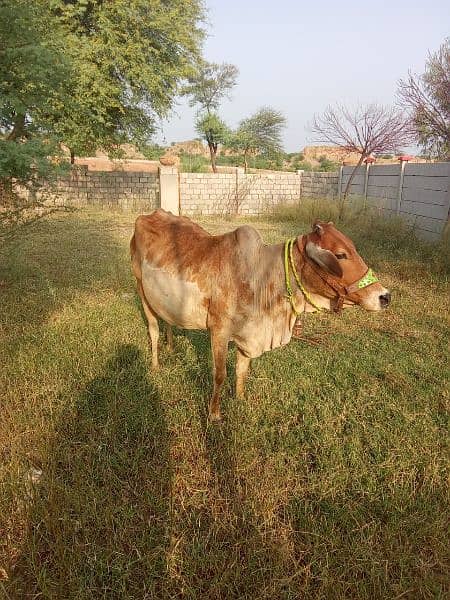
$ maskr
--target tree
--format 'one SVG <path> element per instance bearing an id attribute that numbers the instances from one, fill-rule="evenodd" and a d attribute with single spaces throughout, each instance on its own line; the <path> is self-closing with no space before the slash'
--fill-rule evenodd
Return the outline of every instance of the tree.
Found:
<path id="1" fill-rule="evenodd" d="M 360 157 L 350 176 L 343 194 L 343 200 L 345 201 L 352 181 L 357 170 L 365 158 L 373 154 L 378 154 L 397 150 L 400 146 L 408 144 L 412 139 L 412 134 L 410 124 L 400 111 L 393 108 L 372 104 L 364 106 L 359 106 L 353 111 L 339 104 L 336 108 L 329 106 L 323 114 L 314 118 L 310 129 L 317 137 L 314 141 L 318 143 L 330 143 L 347 151 L 358 153 Z"/>
<path id="2" fill-rule="evenodd" d="M 417 140 L 427 153 L 437 158 L 446 159 L 450 158 L 450 37 L 444 42 L 436 53 L 429 55 L 424 74 L 420 76 L 409 74 L 407 80 L 400 80 L 398 91 L 400 102 L 409 109 Z"/>
<path id="3" fill-rule="evenodd" d="M 13 182 L 29 185 L 48 177 L 60 163 L 55 159 L 63 142 L 70 150 L 73 161 L 75 154 L 89 154 L 102 147 L 112 153 L 124 142 L 146 142 L 155 129 L 156 121 L 168 113 L 184 79 L 192 73 L 198 60 L 203 31 L 200 26 L 203 16 L 203 0 L 111 0 L 107 2 L 90 0 L 9 0 L 0 4 L 0 196 L 18 199 L 22 211 L 22 199 L 12 193 Z"/>
<path id="4" fill-rule="evenodd" d="M 211 165 L 214 173 L 217 173 L 216 161 L 216 157 L 219 144 L 224 143 L 229 135 L 229 130 L 225 123 L 214 113 L 207 113 L 198 117 L 196 123 L 196 132 L 205 139 L 208 145 L 210 152 Z"/>
<path id="5" fill-rule="evenodd" d="M 189 105 L 194 106 L 198 104 L 202 110 L 209 114 L 217 110 L 223 98 L 227 96 L 231 90 L 236 84 L 238 74 L 238 70 L 236 66 L 227 63 L 217 64 L 201 60 L 198 64 L 196 72 L 188 79 L 188 83 L 183 87 L 183 95 L 190 95 Z"/>
<path id="6" fill-rule="evenodd" d="M 183 94 L 190 96 L 189 102 L 190 106 L 199 105 L 199 112 L 197 116 L 196 129 L 200 135 L 206 139 L 210 153 L 212 171 L 217 173 L 216 160 L 219 143 L 223 143 L 223 132 L 225 126 L 216 113 L 223 98 L 227 96 L 232 88 L 236 85 L 236 81 L 238 74 L 238 69 L 233 65 L 225 63 L 219 64 L 200 60 L 196 71 L 188 80 L 188 84 L 183 87 Z"/>
<path id="7" fill-rule="evenodd" d="M 203 17 L 202 0 L 173 0 L 169 3 L 163 0 L 111 0 L 107 2 L 64 0 L 52 0 L 55 21 L 65 34 L 64 53 L 69 56 L 73 65 L 72 76 L 68 81 L 61 97 L 57 97 L 59 114 L 54 124 L 59 136 L 71 150 L 72 158 L 76 154 L 89 154 L 101 147 L 113 153 L 124 141 L 139 144 L 146 142 L 155 130 L 157 120 L 166 116 L 181 88 L 181 81 L 192 73 L 199 56 L 199 49 L 203 34 L 200 24 Z"/>
<path id="8" fill-rule="evenodd" d="M 51 180 L 62 168 L 59 143 L 53 132 L 47 128 L 48 117 L 54 110 L 52 99 L 54 89 L 60 87 L 70 72 L 68 62 L 55 51 L 50 40 L 47 23 L 51 15 L 46 5 L 24 0 L 9 0 L 0 4 L 0 237 L 1 241 L 14 233 L 19 225 L 33 220 L 63 207 L 46 205 L 42 196 L 36 195 L 42 179 Z M 53 37 L 57 37 L 57 32 L 52 32 Z"/>
<path id="9" fill-rule="evenodd" d="M 24 185 L 41 177 L 48 176 L 56 164 L 47 157 L 58 154 L 57 140 L 47 128 L 47 117 L 55 112 L 52 101 L 53 90 L 59 87 L 69 74 L 69 65 L 52 47 L 48 36 L 47 21 L 50 15 L 45 6 L 25 0 L 10 0 L 0 5 L 0 37 L 2 44 L 0 51 L 0 180 L 3 194 L 10 193 L 13 179 Z"/>
<path id="10" fill-rule="evenodd" d="M 237 129 L 228 141 L 228 145 L 233 149 L 242 153 L 244 158 L 244 163 L 245 173 L 248 169 L 248 156 L 254 154 L 272 155 L 282 151 L 282 141 L 281 136 L 283 128 L 286 126 L 286 119 L 280 112 L 269 107 L 263 107 L 252 116 L 241 121 Z"/>

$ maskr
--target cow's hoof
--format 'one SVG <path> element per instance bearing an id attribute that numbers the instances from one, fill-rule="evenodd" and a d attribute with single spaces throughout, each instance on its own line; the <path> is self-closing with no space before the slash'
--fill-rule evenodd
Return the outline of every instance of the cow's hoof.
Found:
<path id="1" fill-rule="evenodd" d="M 218 424 L 222 422 L 222 417 L 220 413 L 209 413 L 209 422 L 213 423 Z"/>

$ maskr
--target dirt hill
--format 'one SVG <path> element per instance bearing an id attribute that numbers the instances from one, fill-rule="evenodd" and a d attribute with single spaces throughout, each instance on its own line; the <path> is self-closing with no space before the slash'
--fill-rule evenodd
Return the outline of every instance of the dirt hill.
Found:
<path id="1" fill-rule="evenodd" d="M 304 155 L 304 159 L 315 166 L 319 164 L 319 159 L 324 156 L 329 160 L 340 164 L 344 161 L 350 164 L 356 164 L 359 158 L 359 154 L 330 146 L 306 146 L 300 153 Z"/>
<path id="2" fill-rule="evenodd" d="M 183 153 L 194 155 L 201 155 L 207 157 L 209 156 L 209 152 L 207 146 L 198 140 L 192 140 L 188 141 L 182 142 L 177 142 L 167 148 L 166 152 L 167 156 L 169 154 L 178 156 Z"/>

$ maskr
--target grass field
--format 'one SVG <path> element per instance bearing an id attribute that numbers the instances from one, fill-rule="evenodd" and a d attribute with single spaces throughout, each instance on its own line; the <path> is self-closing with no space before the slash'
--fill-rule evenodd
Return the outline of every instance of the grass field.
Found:
<path id="1" fill-rule="evenodd" d="M 207 399 L 211 385 L 209 348 L 206 332 L 176 331 L 174 354 L 161 347 L 162 370 L 151 373 L 146 329 L 129 268 L 128 246 L 134 215 L 82 211 L 54 216 L 28 227 L 16 242 L 9 242 L 0 255 L 1 356 L 0 479 L 0 598 L 107 599 L 393 599 L 446 598 L 450 592 L 448 576 L 448 373 L 449 361 L 447 259 L 443 248 L 417 243 L 406 228 L 361 214 L 349 214 L 342 228 L 351 234 L 362 254 L 394 294 L 391 309 L 377 314 L 351 308 L 340 316 L 328 314 L 307 316 L 303 339 L 255 360 L 244 402 L 233 399 L 231 382 L 225 387 L 222 426 L 206 423 Z M 281 241 L 291 234 L 308 231 L 312 216 L 332 217 L 334 209 L 321 202 L 302 209 L 289 209 L 254 223 L 268 242 Z M 203 225 L 213 232 L 234 228 L 240 221 L 206 220 Z M 230 353 L 229 374 L 233 373 L 233 349 Z"/>

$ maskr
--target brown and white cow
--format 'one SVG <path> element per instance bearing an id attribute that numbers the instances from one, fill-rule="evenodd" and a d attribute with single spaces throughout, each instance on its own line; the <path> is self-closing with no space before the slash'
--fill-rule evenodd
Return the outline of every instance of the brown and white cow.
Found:
<path id="1" fill-rule="evenodd" d="M 186 217 L 177 217 L 159 208 L 151 214 L 138 217 L 131 243 L 132 266 L 148 323 L 152 347 L 152 365 L 158 367 L 158 316 L 168 324 L 168 342 L 172 344 L 171 324 L 188 329 L 209 329 L 214 368 L 214 387 L 209 407 L 209 416 L 212 421 L 220 420 L 220 390 L 226 375 L 226 359 L 229 341 L 233 341 L 237 348 L 236 373 L 236 393 L 242 395 L 251 359 L 267 351 L 287 344 L 291 339 L 297 312 L 312 312 L 320 308 L 332 310 L 357 304 L 368 310 L 377 311 L 389 305 L 390 293 L 373 277 L 367 277 L 371 272 L 357 252 L 352 241 L 334 227 L 333 223 L 315 222 L 312 233 L 298 236 L 292 246 L 292 264 L 288 267 L 289 279 L 296 272 L 307 293 L 306 297 L 293 279 L 291 300 L 286 295 L 284 244 L 265 245 L 257 231 L 248 225 L 222 235 L 213 236 Z"/>

